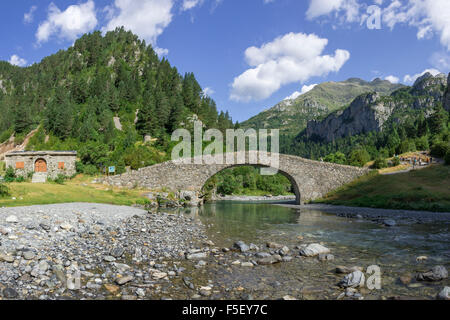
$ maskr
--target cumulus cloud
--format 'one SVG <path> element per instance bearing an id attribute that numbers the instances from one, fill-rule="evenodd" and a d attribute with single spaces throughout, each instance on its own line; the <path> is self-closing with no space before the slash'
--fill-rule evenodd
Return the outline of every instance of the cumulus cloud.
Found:
<path id="1" fill-rule="evenodd" d="M 385 77 L 385 81 L 386 80 L 394 84 L 395 84 L 399 83 L 400 79 L 397 77 L 393 75 L 388 75 L 390 76 Z"/>
<path id="2" fill-rule="evenodd" d="M 29 23 L 33 22 L 34 18 L 34 12 L 37 10 L 37 6 L 32 6 L 27 13 L 24 14 L 24 23 Z"/>
<path id="3" fill-rule="evenodd" d="M 315 76 L 324 76 L 331 72 L 338 72 L 351 56 L 348 51 L 339 49 L 335 51 L 334 55 L 321 55 L 328 43 L 327 39 L 320 38 L 314 34 L 293 33 L 289 33 L 274 40 L 259 47 L 250 47 L 245 52 L 245 57 L 246 61 L 251 68 L 235 78 L 231 86 L 232 88 L 230 98 L 236 101 L 242 101 L 247 102 L 253 100 L 262 100 L 269 97 L 282 86 L 296 82 L 305 82 Z"/>
<path id="4" fill-rule="evenodd" d="M 83 34 L 92 31 L 97 25 L 97 21 L 94 2 L 92 0 L 88 0 L 87 2 L 76 5 L 70 5 L 65 11 L 61 11 L 53 2 L 49 6 L 47 19 L 39 25 L 36 35 L 36 37 L 38 44 L 48 41 L 51 36 L 57 34 L 59 38 L 67 40 L 73 41 Z"/>
<path id="5" fill-rule="evenodd" d="M 427 69 L 422 72 L 414 75 L 406 75 L 403 80 L 404 83 L 409 84 L 413 84 L 419 77 L 423 76 L 427 72 L 433 75 L 434 76 L 441 73 L 439 70 L 435 69 Z"/>
<path id="6" fill-rule="evenodd" d="M 117 27 L 124 26 L 126 30 L 129 30 L 138 35 L 138 36 L 154 46 L 156 46 L 157 38 L 162 34 L 164 30 L 172 21 L 172 9 L 174 4 L 174 0 L 114 0 L 114 6 L 109 8 L 111 18 L 102 31 L 108 31 L 113 30 Z M 157 48 L 160 53 L 167 54 L 167 49 L 159 49 Z M 196 1 L 192 0 L 191 3 Z"/>
<path id="7" fill-rule="evenodd" d="M 318 84 L 314 84 L 310 85 L 304 85 L 299 93 L 299 91 L 296 91 L 292 94 L 284 99 L 285 100 L 294 100 L 298 98 L 300 96 L 310 91 L 316 87 L 317 85 Z"/>
<path id="8" fill-rule="evenodd" d="M 28 62 L 24 59 L 19 57 L 19 56 L 15 54 L 13 55 L 12 55 L 9 61 L 9 63 L 13 65 L 22 67 L 26 65 L 27 63 Z"/>
<path id="9" fill-rule="evenodd" d="M 309 20 L 312 20 L 321 16 L 328 15 L 334 12 L 343 14 L 346 22 L 353 22 L 359 20 L 360 4 L 355 0 L 311 0 L 306 15 Z"/>
<path id="10" fill-rule="evenodd" d="M 380 6 L 385 5 L 381 10 L 381 15 L 383 24 L 392 30 L 397 25 L 402 24 L 417 28 L 417 39 L 423 39 L 428 38 L 435 34 L 439 35 L 441 44 L 450 51 L 450 1 L 446 0 L 392 0 L 388 1 L 376 0 L 374 3 Z M 369 5 L 361 0 L 311 0 L 310 5 L 306 14 L 307 18 L 311 20 L 326 15 L 333 15 L 341 21 L 352 22 L 360 21 L 362 25 L 369 17 L 365 10 Z"/>

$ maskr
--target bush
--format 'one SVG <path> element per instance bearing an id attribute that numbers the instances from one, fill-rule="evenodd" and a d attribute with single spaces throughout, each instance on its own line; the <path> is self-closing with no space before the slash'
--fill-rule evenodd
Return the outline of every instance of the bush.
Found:
<path id="1" fill-rule="evenodd" d="M 24 176 L 18 176 L 15 180 L 15 182 L 22 183 L 26 181 L 26 180 Z"/>
<path id="2" fill-rule="evenodd" d="M 355 166 L 363 167 L 369 160 L 370 162 L 370 156 L 368 152 L 364 149 L 354 149 L 349 156 L 349 160 L 348 161 L 350 165 Z"/>
<path id="3" fill-rule="evenodd" d="M 372 167 L 372 168 L 377 169 L 381 169 L 386 168 L 388 167 L 388 163 L 387 163 L 386 159 L 382 158 L 377 158 L 374 163 Z"/>
<path id="4" fill-rule="evenodd" d="M 15 171 L 12 167 L 8 167 L 5 173 L 4 181 L 8 183 L 13 182 L 15 181 L 16 177 Z"/>
<path id="5" fill-rule="evenodd" d="M 445 162 L 446 165 L 450 165 L 450 151 L 448 151 L 445 156 L 444 158 Z"/>
<path id="6" fill-rule="evenodd" d="M 447 142 L 441 141 L 434 141 L 431 150 L 431 155 L 435 157 L 443 158 L 449 150 L 449 145 Z"/>
<path id="7" fill-rule="evenodd" d="M 10 195 L 9 190 L 9 189 L 5 184 L 1 183 L 0 184 L 0 197 L 5 197 Z"/>
<path id="8" fill-rule="evenodd" d="M 67 179 L 65 175 L 61 174 L 57 174 L 59 175 L 54 179 L 52 180 L 54 183 L 63 185 L 66 180 Z"/>
<path id="9" fill-rule="evenodd" d="M 400 165 L 400 161 L 399 157 L 394 157 L 392 160 L 392 166 L 393 166 L 395 167 Z"/>
<path id="10" fill-rule="evenodd" d="M 82 172 L 87 175 L 97 175 L 99 172 L 98 168 L 94 165 L 85 165 L 83 166 L 83 170 Z"/>

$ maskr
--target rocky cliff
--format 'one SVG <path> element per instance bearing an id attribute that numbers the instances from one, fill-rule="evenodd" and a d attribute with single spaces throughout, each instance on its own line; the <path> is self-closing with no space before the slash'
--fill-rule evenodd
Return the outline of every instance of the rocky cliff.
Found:
<path id="1" fill-rule="evenodd" d="M 357 97 L 362 94 L 369 92 L 377 92 L 381 95 L 388 95 L 404 86 L 400 84 L 393 84 L 388 81 L 377 79 L 369 82 L 356 78 L 351 78 L 347 80 L 339 82 L 328 82 L 317 85 L 310 91 L 294 99 L 287 99 L 279 103 L 273 107 L 240 124 L 242 128 L 256 128 L 281 129 L 283 134 L 297 134 L 306 128 L 308 121 L 313 120 L 322 119 L 334 111 L 339 110 L 347 106 Z"/>
<path id="2" fill-rule="evenodd" d="M 444 108 L 448 111 L 450 111 L 450 74 L 449 72 L 447 83 L 447 90 L 446 94 L 444 98 L 444 102 L 443 104 Z"/>
<path id="3" fill-rule="evenodd" d="M 344 110 L 338 111 L 330 115 L 322 121 L 310 121 L 305 132 L 307 138 L 322 140 L 327 142 L 331 142 L 337 139 L 369 132 L 377 132 L 382 131 L 385 123 L 390 120 L 397 122 L 403 121 L 407 115 L 415 110 L 424 110 L 425 114 L 429 114 L 436 103 L 444 100 L 445 90 L 447 84 L 445 75 L 441 74 L 434 76 L 428 73 L 417 79 L 412 87 L 403 88 L 393 92 L 390 96 L 384 97 L 377 93 L 372 93 L 364 94 L 358 97 Z"/>

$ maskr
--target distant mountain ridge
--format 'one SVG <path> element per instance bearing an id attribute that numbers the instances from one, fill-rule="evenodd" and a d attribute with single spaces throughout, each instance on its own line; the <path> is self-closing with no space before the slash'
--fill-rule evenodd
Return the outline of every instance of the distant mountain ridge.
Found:
<path id="1" fill-rule="evenodd" d="M 320 139 L 327 142 L 331 142 L 337 139 L 370 132 L 379 131 L 384 130 L 384 124 L 390 120 L 396 122 L 403 122 L 410 114 L 414 114 L 419 110 L 424 110 L 428 112 L 438 103 L 443 102 L 447 80 L 445 75 L 441 74 L 434 76 L 429 73 L 427 73 L 418 78 L 412 87 L 406 87 L 393 93 L 389 96 L 383 96 L 378 93 L 372 93 L 364 94 L 358 97 L 352 102 L 348 108 L 334 112 L 324 119 L 320 121 L 310 121 L 307 126 L 306 133 L 307 138 Z"/>
<path id="2" fill-rule="evenodd" d="M 399 84 L 395 84 L 378 78 L 370 82 L 357 78 L 351 78 L 347 80 L 339 82 L 327 82 L 317 85 L 310 91 L 294 99 L 288 99 L 281 102 L 273 107 L 240 124 L 242 128 L 254 128 L 281 129 L 284 134 L 291 135 L 295 135 L 306 128 L 308 121 L 321 119 L 327 116 L 331 113 L 337 110 L 343 109 L 347 106 L 357 97 L 362 94 L 370 92 L 377 92 L 381 95 L 389 95 L 394 91 L 405 86 Z"/>

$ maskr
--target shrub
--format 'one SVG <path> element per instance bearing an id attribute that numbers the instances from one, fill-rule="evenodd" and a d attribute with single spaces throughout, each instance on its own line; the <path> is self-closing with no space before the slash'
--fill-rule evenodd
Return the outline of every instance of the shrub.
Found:
<path id="1" fill-rule="evenodd" d="M 85 165 L 83 166 L 83 170 L 82 172 L 87 175 L 97 175 L 99 172 L 98 168 L 94 165 Z"/>
<path id="2" fill-rule="evenodd" d="M 62 174 L 58 174 L 58 176 L 54 179 L 53 180 L 54 183 L 63 185 L 67 178 Z"/>
<path id="3" fill-rule="evenodd" d="M 431 150 L 431 154 L 435 157 L 443 158 L 449 150 L 449 146 L 447 142 L 441 141 L 434 141 Z"/>
<path id="4" fill-rule="evenodd" d="M 361 149 L 356 149 L 352 151 L 349 157 L 349 159 L 348 161 L 350 165 L 355 166 L 363 167 L 369 160 L 370 162 L 370 156 L 368 152 L 364 149 L 363 148 Z"/>
<path id="5" fill-rule="evenodd" d="M 373 166 L 372 167 L 372 168 L 377 169 L 382 169 L 388 167 L 388 165 L 386 159 L 382 158 L 377 158 L 374 162 Z"/>
<path id="6" fill-rule="evenodd" d="M 4 181 L 8 183 L 16 181 L 15 180 L 16 176 L 15 171 L 12 167 L 8 167 L 5 173 Z"/>
<path id="7" fill-rule="evenodd" d="M 16 176 L 15 182 L 22 183 L 26 181 L 25 177 L 23 176 L 18 176 L 17 178 Z"/>
<path id="8" fill-rule="evenodd" d="M 450 152 L 449 150 L 446 154 L 444 160 L 445 158 L 445 163 L 446 165 L 450 165 Z"/>
<path id="9" fill-rule="evenodd" d="M 400 165 L 400 161 L 399 157 L 394 157 L 392 160 L 392 165 L 395 167 Z"/>
<path id="10" fill-rule="evenodd" d="M 9 190 L 9 189 L 5 184 L 1 183 L 0 184 L 0 197 L 5 197 L 10 195 Z"/>

